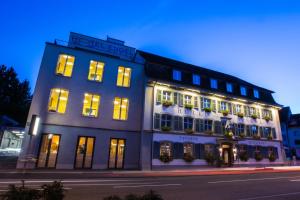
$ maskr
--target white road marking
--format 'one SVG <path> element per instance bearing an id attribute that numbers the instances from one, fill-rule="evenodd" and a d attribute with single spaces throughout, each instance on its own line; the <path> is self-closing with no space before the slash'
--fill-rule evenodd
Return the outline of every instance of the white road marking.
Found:
<path id="1" fill-rule="evenodd" d="M 300 179 L 296 179 L 298 180 L 291 180 L 289 181 L 296 182 L 300 182 Z"/>
<path id="2" fill-rule="evenodd" d="M 64 190 L 71 190 L 73 188 L 65 187 Z M 0 190 L 0 192 L 6 192 L 10 190 L 6 189 L 4 190 Z M 40 188 L 35 188 L 37 190 L 43 190 Z M 31 187 L 30 187 L 30 188 L 35 189 Z"/>
<path id="3" fill-rule="evenodd" d="M 84 180 L 61 180 L 62 183 L 79 183 L 96 182 L 122 182 L 135 181 L 139 181 L 137 180 L 86 180 L 82 179 Z M 56 180 L 24 180 L 25 184 L 28 183 L 51 183 Z M 21 184 L 22 182 L 18 180 L 19 181 L 4 181 L 0 182 L 0 184 Z"/>
<path id="4" fill-rule="evenodd" d="M 271 180 L 284 179 L 286 179 L 299 178 L 300 176 L 295 176 L 297 177 L 277 177 L 263 178 L 247 179 L 238 179 L 232 180 L 216 181 L 208 182 L 209 184 L 224 183 L 240 182 L 255 181 Z"/>
<path id="5" fill-rule="evenodd" d="M 250 200 L 263 199 L 267 198 L 280 197 L 285 196 L 296 195 L 300 194 L 300 192 L 294 192 L 292 193 L 286 193 L 274 195 L 260 196 L 247 198 L 239 199 L 240 200 Z"/>
<path id="6" fill-rule="evenodd" d="M 117 189 L 118 188 L 133 188 L 148 187 L 160 187 L 175 186 L 182 186 L 182 184 L 158 184 L 156 185 L 133 185 L 129 186 L 131 185 L 125 186 L 114 186 L 113 188 Z"/>
<path id="7" fill-rule="evenodd" d="M 80 184 L 66 184 L 66 186 L 121 186 L 125 185 L 123 186 L 130 185 L 135 185 L 140 184 L 138 185 L 152 184 L 156 184 L 160 182 L 154 182 L 140 183 L 134 182 L 136 183 L 109 183 L 105 184 L 101 183 L 90 183 L 84 184 L 86 183 Z"/>

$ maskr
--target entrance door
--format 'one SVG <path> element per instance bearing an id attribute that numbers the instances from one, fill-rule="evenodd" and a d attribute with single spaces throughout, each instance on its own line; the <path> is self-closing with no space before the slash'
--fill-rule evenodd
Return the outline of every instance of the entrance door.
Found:
<path id="1" fill-rule="evenodd" d="M 41 145 L 39 155 L 37 166 L 37 167 L 44 168 L 55 168 L 56 164 L 57 156 L 59 148 L 60 139 L 60 135 L 52 134 L 44 134 L 42 137 Z"/>
<path id="2" fill-rule="evenodd" d="M 111 139 L 110 142 L 110 147 L 109 160 L 109 164 L 108 168 L 113 169 L 122 169 L 124 165 L 124 161 L 125 145 L 125 139 Z"/>
<path id="3" fill-rule="evenodd" d="M 226 166 L 231 166 L 232 162 L 232 158 L 231 157 L 232 153 L 231 152 L 232 150 L 230 145 L 222 145 L 222 154 L 223 164 Z"/>
<path id="4" fill-rule="evenodd" d="M 75 168 L 90 168 L 92 167 L 92 163 L 94 150 L 94 144 L 95 138 L 93 137 L 79 137 L 77 146 L 75 164 Z"/>

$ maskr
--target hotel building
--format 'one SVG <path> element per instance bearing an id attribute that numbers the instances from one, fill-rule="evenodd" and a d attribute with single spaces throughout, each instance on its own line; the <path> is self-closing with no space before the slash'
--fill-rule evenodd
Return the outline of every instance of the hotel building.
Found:
<path id="1" fill-rule="evenodd" d="M 203 167 L 208 166 L 277 165 L 283 164 L 282 142 L 278 110 L 282 107 L 275 102 L 272 96 L 273 92 L 229 75 L 144 52 L 125 45 L 123 41 L 110 38 L 103 40 L 71 32 L 68 44 L 46 43 L 45 49 L 35 89 L 26 127 L 26 134 L 17 168 L 41 168 L 74 169 L 90 168 L 95 169 L 145 169 Z"/>

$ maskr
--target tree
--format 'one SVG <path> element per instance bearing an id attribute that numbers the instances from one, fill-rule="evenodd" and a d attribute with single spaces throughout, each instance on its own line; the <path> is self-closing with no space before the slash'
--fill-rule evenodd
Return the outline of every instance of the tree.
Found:
<path id="1" fill-rule="evenodd" d="M 10 117 L 18 122 L 22 125 L 25 125 L 30 105 L 32 97 L 30 90 L 29 81 L 27 80 L 22 81 L 22 82 L 18 79 L 17 74 L 12 67 L 8 68 L 2 64 L 0 67 L 0 115 L 6 115 Z"/>

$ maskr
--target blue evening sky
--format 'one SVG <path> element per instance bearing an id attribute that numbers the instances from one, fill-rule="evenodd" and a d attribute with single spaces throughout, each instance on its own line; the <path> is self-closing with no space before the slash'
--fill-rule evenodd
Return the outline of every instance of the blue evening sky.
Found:
<path id="1" fill-rule="evenodd" d="M 82 1 L 52 0 L 47 1 L 35 0 L 18 1 L 14 0 L 2 0 L 0 4 L 1 15 L 0 20 L 0 64 L 4 64 L 15 68 L 21 79 L 28 79 L 34 87 L 46 40 L 47 42 L 56 39 L 68 40 L 69 31 L 72 31 L 104 39 L 107 35 L 120 39 L 125 40 L 127 45 L 146 51 L 216 70 L 236 76 L 258 85 L 272 90 L 276 92 L 274 96 L 278 103 L 291 106 L 293 113 L 300 112 L 300 0 L 215 0 L 181 1 L 177 0 L 143 1 L 112 1 L 92 1 L 86 0 Z"/>

